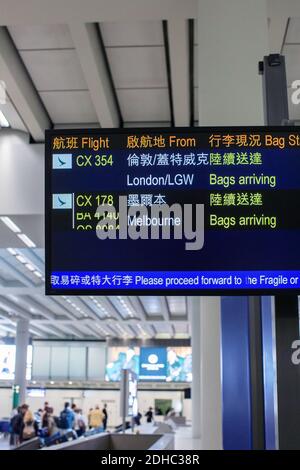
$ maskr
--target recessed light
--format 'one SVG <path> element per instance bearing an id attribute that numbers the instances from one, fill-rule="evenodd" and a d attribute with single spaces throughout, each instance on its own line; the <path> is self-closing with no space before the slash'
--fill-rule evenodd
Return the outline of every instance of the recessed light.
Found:
<path id="1" fill-rule="evenodd" d="M 37 277 L 42 278 L 42 274 L 38 271 L 36 271 L 38 270 L 34 271 L 34 273 Z"/>
<path id="2" fill-rule="evenodd" d="M 6 127 L 4 128 L 10 127 L 10 125 L 3 112 L 0 109 L 0 127 Z"/>
<path id="3" fill-rule="evenodd" d="M 17 236 L 22 240 L 24 244 L 28 246 L 30 248 L 35 248 L 36 246 L 36 244 L 25 234 L 21 233 L 20 232 Z"/>
<path id="4" fill-rule="evenodd" d="M 7 250 L 12 256 L 16 256 L 17 254 L 17 252 L 12 248 L 7 248 Z"/>
<path id="5" fill-rule="evenodd" d="M 25 266 L 28 270 L 32 272 L 35 271 L 36 268 L 31 264 L 30 263 L 26 263 Z"/>
<path id="6" fill-rule="evenodd" d="M 21 231 L 21 230 L 10 218 L 6 216 L 5 216 L 0 217 L 0 218 L 5 225 L 11 230 L 15 233 L 20 233 Z"/>
<path id="7" fill-rule="evenodd" d="M 19 255 L 16 255 L 16 259 L 21 263 L 24 264 L 28 263 L 27 262 L 26 258 L 21 255 L 17 254 Z"/>

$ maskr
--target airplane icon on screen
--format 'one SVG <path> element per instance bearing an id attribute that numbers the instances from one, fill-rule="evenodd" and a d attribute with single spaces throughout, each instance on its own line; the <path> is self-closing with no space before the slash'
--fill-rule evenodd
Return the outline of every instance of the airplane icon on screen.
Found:
<path id="1" fill-rule="evenodd" d="M 66 203 L 66 201 L 64 201 L 59 197 L 58 196 L 58 200 L 61 206 L 65 205 Z"/>
<path id="2" fill-rule="evenodd" d="M 53 159 L 52 164 L 52 168 L 56 170 L 57 169 L 72 169 L 72 154 L 54 154 L 52 155 Z"/>
<path id="3" fill-rule="evenodd" d="M 53 194 L 52 197 L 52 208 L 55 209 L 72 209 L 72 203 L 73 195 L 71 194 Z"/>

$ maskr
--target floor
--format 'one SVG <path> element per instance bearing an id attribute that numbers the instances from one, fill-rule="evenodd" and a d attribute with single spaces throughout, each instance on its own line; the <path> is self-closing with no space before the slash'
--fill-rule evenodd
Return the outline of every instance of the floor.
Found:
<path id="1" fill-rule="evenodd" d="M 192 429 L 189 425 L 185 427 L 179 427 L 176 429 L 175 436 L 175 450 L 200 450 L 200 439 L 193 439 L 192 436 Z"/>
<path id="2" fill-rule="evenodd" d="M 9 450 L 10 448 L 9 443 L 9 439 L 5 437 L 1 434 L 0 435 L 0 450 Z"/>

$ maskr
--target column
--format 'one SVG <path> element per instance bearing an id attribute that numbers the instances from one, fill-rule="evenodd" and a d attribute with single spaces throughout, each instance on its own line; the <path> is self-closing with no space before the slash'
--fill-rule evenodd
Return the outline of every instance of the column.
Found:
<path id="1" fill-rule="evenodd" d="M 264 121 L 262 87 L 261 78 L 258 73 L 258 62 L 269 52 L 266 2 L 261 0 L 198 0 L 197 42 L 198 74 L 198 100 L 199 114 L 198 118 L 200 126 L 234 126 L 263 125 Z M 200 412 L 195 410 L 200 420 L 201 448 L 206 449 L 219 449 L 223 447 L 222 424 L 221 352 L 221 323 L 220 298 L 216 297 L 202 298 L 200 302 L 200 385 L 201 406 Z M 197 360 L 193 350 L 193 362 Z"/>
<path id="2" fill-rule="evenodd" d="M 220 309 L 220 297 L 201 297 L 199 313 L 200 319 L 200 397 L 201 404 L 200 409 L 200 425 L 201 449 L 206 450 L 218 450 L 222 449 L 222 400 L 221 377 L 221 332 Z"/>
<path id="3" fill-rule="evenodd" d="M 298 297 L 295 295 L 280 295 L 275 297 L 275 318 L 276 342 L 277 394 L 278 444 L 280 450 L 300 450 L 300 402 L 299 398 L 300 394 L 299 351 L 299 314 Z"/>
<path id="4" fill-rule="evenodd" d="M 21 404 L 25 402 L 26 396 L 26 371 L 27 353 L 27 349 L 29 341 L 29 321 L 26 319 L 20 319 L 17 324 L 16 339 L 16 354 L 15 377 L 15 385 L 19 385 L 19 403 Z"/>
<path id="5" fill-rule="evenodd" d="M 200 421 L 199 417 L 200 403 L 200 333 L 200 297 L 188 297 L 188 307 L 190 324 L 191 334 L 192 358 L 192 375 L 193 377 L 191 390 L 192 408 L 192 435 L 193 439 L 200 439 Z"/>

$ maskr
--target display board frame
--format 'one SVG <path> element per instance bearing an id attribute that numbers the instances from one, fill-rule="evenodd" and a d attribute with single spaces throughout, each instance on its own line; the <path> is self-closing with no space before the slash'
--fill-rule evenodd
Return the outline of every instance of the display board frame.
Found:
<path id="1" fill-rule="evenodd" d="M 266 288 L 216 288 L 212 289 L 208 288 L 199 288 L 192 289 L 174 288 L 170 289 L 166 288 L 160 289 L 151 288 L 129 289 L 124 288 L 120 289 L 111 288 L 107 289 L 92 288 L 88 289 L 68 289 L 62 288 L 56 289 L 52 288 L 50 281 L 51 271 L 51 255 L 53 248 L 51 244 L 51 212 L 52 206 L 51 181 L 52 169 L 50 156 L 53 152 L 51 148 L 51 138 L 60 135 L 68 136 L 77 135 L 96 135 L 139 134 L 146 134 L 182 133 L 187 134 L 191 133 L 226 132 L 231 132 L 235 133 L 242 132 L 262 133 L 266 132 L 284 134 L 292 133 L 300 135 L 296 127 L 288 126 L 239 126 L 235 127 L 229 126 L 217 126 L 213 127 L 168 127 L 158 128 L 152 127 L 135 129 L 131 128 L 109 129 L 105 128 L 79 129 L 58 129 L 46 130 L 45 149 L 45 255 L 46 295 L 66 295 L 70 296 L 75 295 L 85 296 L 90 295 L 129 295 L 182 295 L 184 294 L 192 296 L 199 295 L 206 295 L 210 296 L 221 295 L 239 296 L 240 295 L 268 295 L 289 294 L 300 295 L 300 288 L 282 288 L 278 287 Z M 178 269 L 173 271 L 183 272 Z M 299 271 L 300 269 L 300 259 L 299 261 Z"/>

